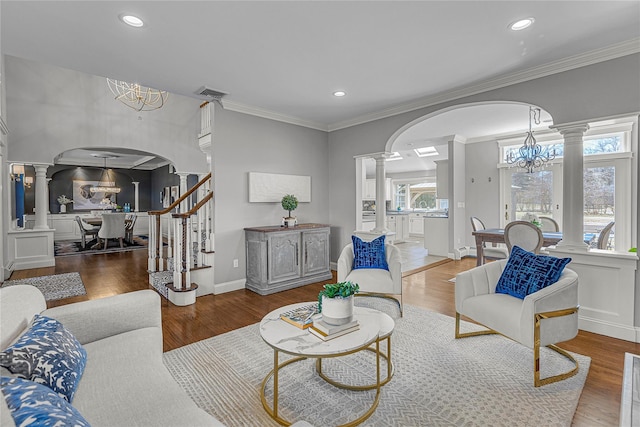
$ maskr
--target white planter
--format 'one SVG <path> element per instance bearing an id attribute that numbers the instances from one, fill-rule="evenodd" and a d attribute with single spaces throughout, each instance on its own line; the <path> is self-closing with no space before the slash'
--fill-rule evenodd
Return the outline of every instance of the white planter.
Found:
<path id="1" fill-rule="evenodd" d="M 65 204 L 61 204 L 60 207 L 60 213 L 66 213 L 67 209 Z"/>
<path id="2" fill-rule="evenodd" d="M 288 227 L 293 227 L 297 225 L 297 218 L 293 217 L 286 217 L 285 220 L 285 225 Z"/>
<path id="3" fill-rule="evenodd" d="M 339 297 L 333 298 L 328 298 L 322 295 L 322 320 L 328 324 L 339 326 L 351 322 L 353 318 L 354 296 L 352 295 L 346 298 Z"/>

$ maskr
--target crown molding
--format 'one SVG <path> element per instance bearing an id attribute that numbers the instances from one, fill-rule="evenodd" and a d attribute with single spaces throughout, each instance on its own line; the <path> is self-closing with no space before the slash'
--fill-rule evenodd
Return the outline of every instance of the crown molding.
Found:
<path id="1" fill-rule="evenodd" d="M 328 125 L 323 123 L 307 120 L 256 107 L 224 99 L 222 102 L 224 109 L 273 120 L 300 126 L 327 132 L 329 129 Z"/>
<path id="2" fill-rule="evenodd" d="M 539 66 L 505 75 L 437 94 L 421 98 L 411 102 L 399 105 L 347 120 L 328 124 L 312 121 L 225 99 L 222 100 L 224 109 L 291 124 L 327 132 L 331 132 L 427 107 L 528 81 L 633 54 L 640 53 L 640 37 L 603 48 L 573 56 Z"/>
<path id="3" fill-rule="evenodd" d="M 640 52 L 640 39 L 636 38 L 604 48 L 577 55 L 529 69 L 505 75 L 478 83 L 461 87 L 453 90 L 430 96 L 424 97 L 412 102 L 393 107 L 345 121 L 333 123 L 328 126 L 329 132 L 338 130 L 430 106 L 481 93 L 555 74 Z"/>

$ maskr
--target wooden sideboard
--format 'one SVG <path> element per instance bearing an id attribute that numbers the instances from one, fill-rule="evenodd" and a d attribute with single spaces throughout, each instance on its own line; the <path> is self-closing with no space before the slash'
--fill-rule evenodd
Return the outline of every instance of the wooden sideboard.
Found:
<path id="1" fill-rule="evenodd" d="M 246 288 L 251 290 L 261 295 L 265 295 L 332 278 L 329 260 L 329 243 L 330 226 L 323 224 L 301 224 L 294 227 L 267 226 L 261 227 L 245 228 L 246 264 Z"/>

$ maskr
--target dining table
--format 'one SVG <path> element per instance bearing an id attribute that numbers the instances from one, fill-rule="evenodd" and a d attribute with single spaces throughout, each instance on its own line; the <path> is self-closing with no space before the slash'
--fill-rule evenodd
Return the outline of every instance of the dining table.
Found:
<path id="1" fill-rule="evenodd" d="M 505 243 L 504 229 L 493 228 L 493 229 L 478 230 L 471 233 L 475 236 L 477 255 L 477 261 L 476 265 L 478 266 L 482 265 L 484 260 L 483 253 L 484 243 Z M 562 240 L 562 232 L 542 232 L 543 240 L 542 247 L 553 246 Z M 595 239 L 595 233 L 584 233 L 584 239 L 585 243 L 589 243 Z"/>
<path id="2" fill-rule="evenodd" d="M 83 218 L 82 221 L 95 227 L 101 227 L 102 223 L 102 217 L 91 217 L 89 218 Z M 95 239 L 91 240 L 88 244 L 91 249 L 101 249 L 102 245 L 101 241 L 96 234 Z M 132 223 L 132 219 L 126 217 L 124 221 L 125 229 Z"/>

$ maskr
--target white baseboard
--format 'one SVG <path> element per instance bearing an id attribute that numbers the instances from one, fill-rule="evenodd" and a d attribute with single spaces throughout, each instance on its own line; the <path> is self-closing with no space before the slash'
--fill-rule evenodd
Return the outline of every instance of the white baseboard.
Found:
<path id="1" fill-rule="evenodd" d="M 337 262 L 330 262 L 330 269 L 334 271 L 337 271 Z"/>
<path id="2" fill-rule="evenodd" d="M 245 289 L 246 278 L 242 278 L 244 279 L 240 279 L 232 281 L 216 284 L 213 287 L 212 294 L 216 295 L 233 291 L 238 290 Z"/>
<path id="3" fill-rule="evenodd" d="M 579 329 L 615 338 L 637 343 L 640 342 L 640 328 L 619 324 L 582 316 L 579 316 Z"/>

